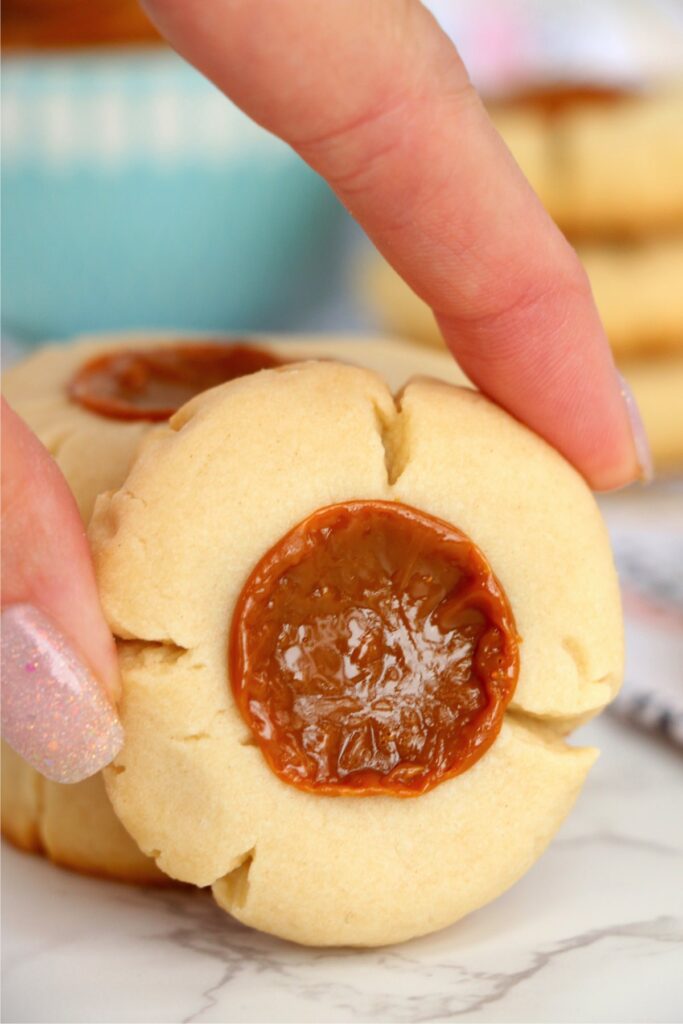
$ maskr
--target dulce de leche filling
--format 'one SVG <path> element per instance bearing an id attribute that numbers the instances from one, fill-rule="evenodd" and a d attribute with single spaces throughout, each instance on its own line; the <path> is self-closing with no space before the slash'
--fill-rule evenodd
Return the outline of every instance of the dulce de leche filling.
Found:
<path id="1" fill-rule="evenodd" d="M 161 42 L 156 30 L 135 0 L 74 0 L 4 0 L 2 7 L 2 48 L 15 47 L 35 49 L 41 47 L 53 48 Z"/>
<path id="2" fill-rule="evenodd" d="M 168 418 L 190 399 L 201 392 L 233 379 L 265 369 L 282 365 L 283 361 L 269 352 L 250 344 L 232 343 L 182 343 L 146 349 L 122 349 L 90 359 L 75 373 L 67 388 L 71 399 L 94 413 L 113 419 L 160 421 Z"/>
<path id="3" fill-rule="evenodd" d="M 629 99 L 630 93 L 622 87 L 609 85 L 605 83 L 575 82 L 558 83 L 544 87 L 539 87 L 520 92 L 510 98 L 508 105 L 525 107 L 536 110 L 545 115 L 552 117 L 575 108 L 612 106 Z"/>
<path id="4" fill-rule="evenodd" d="M 497 736 L 518 676 L 518 648 L 514 619 L 502 587 L 478 547 L 455 527 L 406 505 L 380 501 L 355 501 L 319 509 L 284 536 L 260 561 L 243 587 L 233 617 L 230 642 L 230 677 L 234 697 L 269 766 L 282 780 L 305 790 L 327 795 L 417 795 L 466 770 L 484 754 Z"/>

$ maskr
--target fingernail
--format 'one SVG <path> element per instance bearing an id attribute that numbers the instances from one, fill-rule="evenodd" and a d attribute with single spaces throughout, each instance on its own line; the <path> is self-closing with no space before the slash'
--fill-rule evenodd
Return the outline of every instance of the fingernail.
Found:
<path id="1" fill-rule="evenodd" d="M 654 477 L 654 470 L 652 456 L 646 432 L 636 400 L 630 387 L 623 375 L 617 371 L 620 382 L 622 396 L 628 412 L 635 449 L 640 472 L 640 480 L 645 483 L 651 482 Z"/>
<path id="2" fill-rule="evenodd" d="M 2 671 L 2 736 L 15 751 L 37 770 L 48 778 L 61 783 L 73 783 L 89 777 L 111 762 L 123 745 L 123 731 L 115 711 L 95 677 L 73 650 L 66 638 L 50 619 L 32 605 L 17 604 L 2 611 L 1 665 Z"/>

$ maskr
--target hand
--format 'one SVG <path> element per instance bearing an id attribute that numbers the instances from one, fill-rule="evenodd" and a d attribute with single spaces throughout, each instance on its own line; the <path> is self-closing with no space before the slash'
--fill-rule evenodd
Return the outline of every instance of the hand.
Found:
<path id="1" fill-rule="evenodd" d="M 255 120 L 286 141 L 327 180 L 382 253 L 435 312 L 446 341 L 465 372 L 480 389 L 558 448 L 597 490 L 619 487 L 650 474 L 649 453 L 636 408 L 617 374 L 585 274 L 575 254 L 541 206 L 490 121 L 452 44 L 418 0 L 346 0 L 329 4 L 313 0 L 143 0 L 149 14 L 170 43 Z"/>
<path id="2" fill-rule="evenodd" d="M 16 751 L 43 774 L 59 782 L 75 782 L 99 770 L 115 756 L 124 740 L 113 705 L 119 691 L 116 650 L 100 607 L 88 545 L 76 504 L 58 467 L 38 440 L 3 400 L 2 411 L 2 736 Z"/>
<path id="3" fill-rule="evenodd" d="M 146 0 L 149 13 L 172 43 L 257 121 L 290 143 L 329 183 L 391 263 L 434 309 L 448 345 L 467 374 L 482 390 L 550 441 L 599 489 L 620 487 L 648 473 L 649 457 L 635 406 L 629 403 L 615 369 L 586 278 L 574 253 L 544 212 L 490 122 L 452 45 L 417 0 L 352 0 L 323 4 L 316 0 Z M 123 740 L 112 704 L 118 693 L 115 649 L 101 612 L 83 528 L 65 481 L 45 450 L 11 411 L 3 408 L 3 736 L 35 767 L 59 781 L 74 781 L 96 771 L 114 757 Z"/>

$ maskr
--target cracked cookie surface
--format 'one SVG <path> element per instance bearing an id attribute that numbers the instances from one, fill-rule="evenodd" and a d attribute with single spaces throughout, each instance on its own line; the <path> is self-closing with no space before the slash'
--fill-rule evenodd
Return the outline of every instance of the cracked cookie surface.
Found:
<path id="1" fill-rule="evenodd" d="M 184 354 L 196 338 L 165 332 L 160 335 L 115 333 L 46 346 L 3 374 L 3 393 L 53 455 L 73 492 L 86 525 L 99 493 L 122 486 L 141 439 L 157 425 L 153 422 L 100 415 L 72 399 L 69 386 L 94 362 L 101 367 L 115 359 L 114 397 L 135 397 L 140 391 L 140 355 L 178 344 Z M 142 854 L 114 813 L 100 777 L 67 787 L 44 779 L 3 743 L 2 802 L 2 830 L 15 845 L 48 855 L 54 861 L 75 870 L 129 881 L 156 883 L 166 879 L 151 860 Z M 351 339 L 339 336 L 288 338 L 265 336 L 256 340 L 260 351 L 266 350 L 273 362 L 304 357 L 343 358 L 367 364 L 384 373 L 397 388 L 415 371 L 415 352 L 407 342 L 389 339 Z M 428 356 L 420 361 L 424 369 L 458 381 L 463 378 L 454 362 Z M 249 363 L 236 338 L 207 336 L 200 342 L 200 351 L 221 342 L 237 349 L 238 362 Z M 201 372 L 199 384 L 215 383 L 210 373 Z M 251 361 L 250 369 L 258 369 L 262 363 Z"/>
<path id="2" fill-rule="evenodd" d="M 546 444 L 477 393 L 423 378 L 409 383 L 396 402 L 381 379 L 361 369 L 332 363 L 294 364 L 232 382 L 194 399 L 143 441 L 123 490 L 99 498 L 90 531 L 105 612 L 121 643 L 126 745 L 106 777 L 108 792 L 121 819 L 139 844 L 171 876 L 200 885 L 213 884 L 216 901 L 241 921 L 303 943 L 371 945 L 403 940 L 444 926 L 492 899 L 520 877 L 542 851 L 569 810 L 596 753 L 567 746 L 561 735 L 605 705 L 618 688 L 623 664 L 618 588 L 607 537 L 593 498 L 578 474 Z M 267 764 L 230 692 L 228 654 L 230 621 L 244 583 L 265 553 L 306 517 L 332 504 L 357 501 L 400 502 L 457 527 L 481 550 L 507 595 L 521 638 L 518 683 L 500 732 L 488 751 L 466 771 L 411 800 L 390 796 L 329 796 L 301 791 L 279 779 Z"/>

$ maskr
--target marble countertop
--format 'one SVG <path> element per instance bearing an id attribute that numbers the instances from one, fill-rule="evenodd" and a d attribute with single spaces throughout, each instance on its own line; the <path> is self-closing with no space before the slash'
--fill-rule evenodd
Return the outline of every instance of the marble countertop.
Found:
<path id="1" fill-rule="evenodd" d="M 3 845 L 2 890 L 3 1022 L 110 1022 L 221 1022 L 430 1024 L 444 1021 L 654 1024 L 683 1021 L 683 797 L 681 748 L 633 727 L 608 712 L 575 735 L 573 742 L 595 743 L 602 751 L 575 809 L 549 850 L 520 882 L 497 901 L 443 932 L 398 947 L 367 951 L 303 949 L 244 928 L 219 911 L 208 895 L 188 889 L 146 890 L 77 876 Z M 680 488 L 644 499 L 637 494 L 607 499 L 604 508 L 615 540 L 634 552 L 633 522 L 650 537 L 681 526 Z M 644 644 L 629 661 L 653 675 L 652 648 Z M 671 575 L 680 581 L 679 567 L 670 565 Z"/>
<path id="2" fill-rule="evenodd" d="M 498 901 L 443 932 L 401 946 L 368 951 L 303 949 L 248 930 L 223 915 L 205 894 L 187 890 L 151 891 L 79 877 L 5 846 L 3 852 L 3 1020 L 9 1022 L 407 1022 L 675 1022 L 683 1017 L 683 828 L 680 751 L 607 715 L 578 733 L 576 739 L 598 745 L 603 750 L 575 810 L 551 848 L 524 879 Z"/>

